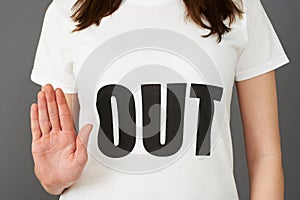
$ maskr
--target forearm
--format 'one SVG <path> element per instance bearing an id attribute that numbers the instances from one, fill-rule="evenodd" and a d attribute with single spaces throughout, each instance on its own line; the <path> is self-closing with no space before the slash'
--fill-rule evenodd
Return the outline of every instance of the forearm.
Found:
<path id="1" fill-rule="evenodd" d="M 266 155 L 254 161 L 248 162 L 248 169 L 250 181 L 250 200 L 284 200 L 284 176 L 281 159 L 276 156 L 270 156 Z"/>

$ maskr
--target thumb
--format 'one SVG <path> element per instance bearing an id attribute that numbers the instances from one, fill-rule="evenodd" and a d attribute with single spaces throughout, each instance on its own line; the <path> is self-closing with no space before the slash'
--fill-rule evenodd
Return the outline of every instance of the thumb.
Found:
<path id="1" fill-rule="evenodd" d="M 84 145 L 86 147 L 88 143 L 89 136 L 92 130 L 93 126 L 92 124 L 85 124 L 80 130 L 78 133 L 78 136 L 77 136 L 80 141 L 81 141 L 82 145 Z"/>

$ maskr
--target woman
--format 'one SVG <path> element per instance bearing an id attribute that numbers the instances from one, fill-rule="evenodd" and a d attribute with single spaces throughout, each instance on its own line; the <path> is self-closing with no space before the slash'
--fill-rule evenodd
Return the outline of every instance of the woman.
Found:
<path id="1" fill-rule="evenodd" d="M 31 105 L 32 151 L 35 166 L 34 171 L 46 191 L 55 195 L 62 194 L 60 199 L 107 199 L 215 199 L 238 199 L 233 172 L 232 148 L 230 132 L 230 107 L 233 83 L 236 83 L 244 131 L 248 168 L 250 180 L 250 198 L 279 200 L 284 198 L 284 180 L 282 167 L 275 78 L 275 69 L 289 62 L 277 36 L 259 0 L 234 1 L 230 0 L 153 0 L 149 1 L 143 0 L 53 0 L 47 10 L 31 76 L 31 80 L 43 87 L 38 94 L 38 102 Z"/>

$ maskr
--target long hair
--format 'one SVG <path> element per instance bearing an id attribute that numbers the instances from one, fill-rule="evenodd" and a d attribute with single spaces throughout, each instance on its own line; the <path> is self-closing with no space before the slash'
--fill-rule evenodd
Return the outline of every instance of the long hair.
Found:
<path id="1" fill-rule="evenodd" d="M 227 32 L 231 31 L 230 25 L 235 22 L 237 18 L 242 18 L 243 13 L 240 7 L 232 0 L 183 0 L 186 9 L 185 12 L 185 19 L 189 19 L 195 22 L 197 25 L 210 31 L 208 35 L 204 35 L 201 37 L 208 37 L 211 35 L 216 34 L 218 38 L 219 43 L 222 39 L 222 35 Z M 74 11 L 71 17 L 74 20 L 72 21 L 77 22 L 76 28 L 72 32 L 80 31 L 94 24 L 99 25 L 101 21 L 101 19 L 114 13 L 120 6 L 123 0 L 77 0 L 77 2 L 73 5 L 72 10 Z M 227 25 L 223 22 L 228 19 L 230 23 Z M 210 24 L 205 23 L 205 19 L 208 23 Z"/>

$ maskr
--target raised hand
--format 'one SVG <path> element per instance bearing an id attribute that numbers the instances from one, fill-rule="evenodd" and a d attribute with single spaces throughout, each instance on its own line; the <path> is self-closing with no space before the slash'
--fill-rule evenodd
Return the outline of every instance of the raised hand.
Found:
<path id="1" fill-rule="evenodd" d="M 34 163 L 34 170 L 35 174 L 47 192 L 56 195 L 62 193 L 64 189 L 72 185 L 80 177 L 85 166 L 88 158 L 86 146 L 87 146 L 89 135 L 92 129 L 92 124 L 88 124 L 84 125 L 76 136 L 74 122 L 63 91 L 58 87 L 55 92 L 51 84 L 45 84 L 45 91 L 39 91 L 37 95 L 38 97 L 38 102 L 31 105 L 30 113 L 32 137 L 32 152 Z"/>

